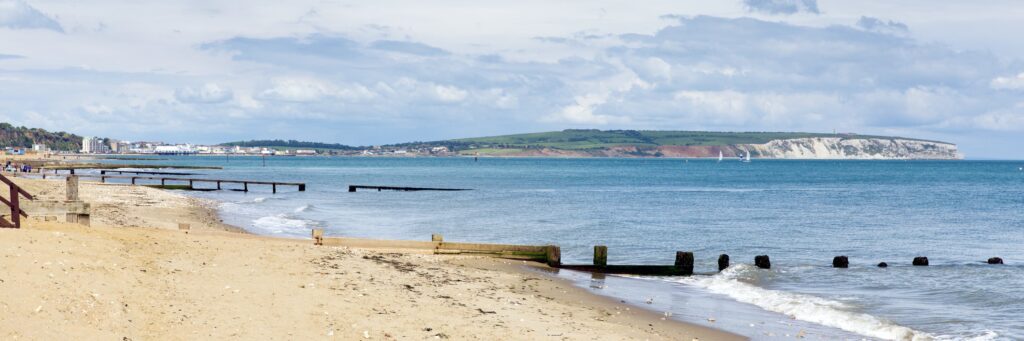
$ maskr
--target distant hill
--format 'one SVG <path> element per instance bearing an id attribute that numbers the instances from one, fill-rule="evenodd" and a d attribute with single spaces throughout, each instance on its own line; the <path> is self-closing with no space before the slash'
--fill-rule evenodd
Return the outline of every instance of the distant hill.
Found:
<path id="1" fill-rule="evenodd" d="M 65 132 L 50 132 L 44 129 L 20 127 L 15 127 L 7 123 L 0 123 L 0 147 L 21 147 L 30 148 L 34 144 L 44 144 L 53 150 L 64 151 L 71 151 L 78 152 L 81 148 L 82 137 Z"/>
<path id="2" fill-rule="evenodd" d="M 867 135 L 791 132 L 728 132 L 682 131 L 598 130 L 569 129 L 561 131 L 458 139 L 429 142 L 416 142 L 393 145 L 400 148 L 418 149 L 444 146 L 451 152 L 465 155 L 585 157 L 716 157 L 720 154 L 726 157 L 737 157 L 749 154 L 753 157 L 768 158 L 868 159 L 953 159 L 961 157 L 953 143 L 912 138 Z"/>
<path id="3" fill-rule="evenodd" d="M 458 139 L 424 142 L 412 142 L 373 147 L 359 147 L 339 144 L 277 140 L 258 140 L 223 143 L 227 146 L 262 147 L 278 149 L 316 149 L 342 155 L 354 155 L 367 148 L 374 155 L 455 155 L 549 157 L 716 157 L 720 156 L 734 158 L 749 155 L 755 158 L 804 159 L 956 159 L 961 157 L 955 145 L 951 143 L 911 138 L 867 135 L 791 132 L 723 132 L 687 131 L 593 130 L 570 129 L 561 131 Z"/>
<path id="4" fill-rule="evenodd" d="M 311 142 L 292 140 L 250 140 L 248 141 L 242 141 L 222 143 L 222 146 L 258 147 L 264 147 L 274 149 L 306 149 L 329 150 L 358 150 L 362 148 L 340 144 L 334 143 Z"/>
<path id="5" fill-rule="evenodd" d="M 763 144 L 773 140 L 780 140 L 810 138 L 873 139 L 896 139 L 926 141 L 919 139 L 896 137 L 848 134 L 809 133 L 797 132 L 724 132 L 690 131 L 590 130 L 570 129 L 562 131 L 509 135 L 490 137 L 455 139 L 450 141 L 457 143 L 498 145 L 510 147 L 544 147 L 567 150 L 580 150 L 604 148 L 627 145 L 636 146 L 718 146 L 744 144 Z"/>

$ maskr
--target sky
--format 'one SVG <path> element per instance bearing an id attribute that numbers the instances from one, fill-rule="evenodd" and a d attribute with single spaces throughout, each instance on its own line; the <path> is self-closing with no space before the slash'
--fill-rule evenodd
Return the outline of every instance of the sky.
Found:
<path id="1" fill-rule="evenodd" d="M 1024 4 L 1016 0 L 959 1 L 945 0 L 869 1 L 792 0 L 648 1 L 329 1 L 220 1 L 0 0 L 0 122 L 128 140 L 211 143 L 248 139 L 291 139 L 366 145 L 581 128 L 592 129 L 847 132 L 927 138 L 957 143 L 968 158 L 1024 158 L 1024 38 Z"/>

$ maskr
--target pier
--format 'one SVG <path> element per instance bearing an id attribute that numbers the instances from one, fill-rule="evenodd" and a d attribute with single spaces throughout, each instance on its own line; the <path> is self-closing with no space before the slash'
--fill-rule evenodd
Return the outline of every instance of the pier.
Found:
<path id="1" fill-rule="evenodd" d="M 436 188 L 405 187 L 383 186 L 355 185 L 348 185 L 348 192 L 357 192 L 357 190 L 362 189 L 381 191 L 385 190 L 392 191 L 467 191 L 471 189 Z"/>
<path id="2" fill-rule="evenodd" d="M 171 182 L 188 183 L 185 189 L 194 190 L 200 190 L 194 187 L 196 183 L 207 183 L 216 185 L 216 190 L 223 190 L 223 184 L 241 184 L 243 188 L 239 191 L 249 192 L 249 185 L 270 185 L 273 193 L 277 193 L 279 186 L 296 186 L 298 191 L 302 192 L 306 190 L 306 184 L 298 182 L 281 182 L 263 181 L 241 180 L 219 179 L 188 178 L 178 177 L 142 176 L 92 174 L 82 174 L 77 177 L 98 179 L 105 184 L 107 179 L 122 179 L 129 180 L 132 185 L 137 185 L 139 180 L 145 180 L 160 181 L 160 186 L 168 186 L 167 182 Z M 41 176 L 44 180 L 48 175 L 43 172 Z M 65 177 L 65 175 L 50 175 L 50 176 Z"/>
<path id="3" fill-rule="evenodd" d="M 76 170 L 102 170 L 128 172 L 119 170 L 125 168 L 156 169 L 192 169 L 219 170 L 224 168 L 213 166 L 197 166 L 175 165 L 148 165 L 126 164 L 75 163 L 77 164 L 49 164 L 41 166 L 33 166 L 41 172 L 51 171 L 55 174 L 59 174 L 59 171 L 65 170 L 72 174 L 76 174 Z"/>

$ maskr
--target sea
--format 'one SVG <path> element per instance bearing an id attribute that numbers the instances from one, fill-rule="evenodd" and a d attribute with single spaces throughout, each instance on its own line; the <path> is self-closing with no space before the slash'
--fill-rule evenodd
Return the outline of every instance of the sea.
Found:
<path id="1" fill-rule="evenodd" d="M 203 177 L 308 183 L 305 193 L 282 185 L 274 195 L 268 186 L 250 185 L 250 191 L 182 192 L 190 195 L 217 200 L 224 221 L 262 235 L 308 239 L 311 228 L 323 228 L 329 236 L 424 240 L 438 232 L 450 241 L 560 245 L 564 263 L 590 264 L 594 245 L 607 245 L 609 264 L 673 264 L 675 251 L 694 251 L 696 276 L 685 277 L 600 276 L 565 270 L 552 273 L 595 293 L 661 313 L 666 317 L 731 331 L 758 340 L 794 339 L 853 340 L 1024 340 L 1024 161 L 958 161 L 736 160 L 627 158 L 315 157 L 163 156 L 148 160 L 107 160 L 122 164 L 218 166 L 223 170 L 199 170 Z M 349 184 L 470 189 L 450 192 L 348 191 Z M 753 267 L 755 255 L 770 255 L 771 270 Z M 848 256 L 850 268 L 831 268 L 833 256 Z M 718 255 L 729 254 L 733 266 L 718 273 Z M 931 266 L 911 266 L 913 257 L 927 256 Z M 1004 265 L 986 265 L 989 257 L 1002 257 Z"/>

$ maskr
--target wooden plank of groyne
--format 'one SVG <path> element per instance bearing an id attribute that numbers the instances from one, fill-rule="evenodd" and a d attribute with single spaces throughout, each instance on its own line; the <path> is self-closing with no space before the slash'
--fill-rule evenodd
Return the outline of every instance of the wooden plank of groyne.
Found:
<path id="1" fill-rule="evenodd" d="M 622 274 L 645 275 L 672 276 L 681 276 L 685 275 L 681 270 L 673 265 L 608 265 L 604 266 L 584 265 L 561 265 L 560 268 L 573 270 L 609 274 Z"/>
<path id="2" fill-rule="evenodd" d="M 437 243 L 425 241 L 391 240 L 368 239 L 354 238 L 322 237 L 322 245 L 331 246 L 341 246 L 361 248 L 381 248 L 404 249 L 412 249 L 435 250 Z"/>
<path id="3" fill-rule="evenodd" d="M 439 242 L 436 249 L 443 250 L 459 250 L 485 252 L 495 252 L 512 251 L 519 252 L 542 253 L 546 252 L 545 246 L 520 245 L 504 244 L 465 243 L 457 242 Z"/>
<path id="4" fill-rule="evenodd" d="M 692 252 L 688 252 L 678 251 L 676 254 L 676 259 L 674 265 L 679 272 L 683 275 L 692 275 L 694 267 L 694 255 Z"/>
<path id="5" fill-rule="evenodd" d="M 79 182 L 78 176 L 68 176 L 66 179 L 66 201 L 79 201 Z"/>
<path id="6" fill-rule="evenodd" d="M 608 251 L 607 246 L 602 245 L 594 246 L 594 250 L 593 265 L 599 267 L 606 266 L 607 264 Z"/>
<path id="7" fill-rule="evenodd" d="M 381 186 L 356 185 L 349 185 L 348 192 L 357 192 L 358 189 L 367 189 L 380 191 L 384 190 L 397 191 L 467 191 L 471 189 L 438 188 L 432 188 L 410 187 Z"/>
<path id="8" fill-rule="evenodd" d="M 319 245 L 365 248 L 408 249 L 431 250 L 438 254 L 468 254 L 544 262 L 550 264 L 560 264 L 560 249 L 556 246 L 549 245 L 545 246 L 502 244 L 470 243 L 435 241 L 387 240 L 355 238 L 321 237 Z M 316 243 L 316 230 L 314 230 L 314 242 Z"/>
<path id="9" fill-rule="evenodd" d="M 730 257 L 726 254 L 721 254 L 718 259 L 718 271 L 722 271 L 729 267 L 730 263 Z"/>
<path id="10" fill-rule="evenodd" d="M 198 173 L 174 172 L 147 171 L 139 171 L 117 170 L 100 170 L 101 175 L 104 175 L 108 173 L 127 174 L 152 175 L 172 175 L 183 176 L 198 175 Z"/>

